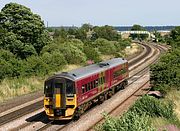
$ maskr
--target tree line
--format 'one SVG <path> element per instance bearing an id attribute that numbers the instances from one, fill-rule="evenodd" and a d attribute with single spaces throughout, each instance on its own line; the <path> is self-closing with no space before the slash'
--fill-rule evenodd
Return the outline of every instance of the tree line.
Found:
<path id="1" fill-rule="evenodd" d="M 85 24 L 78 28 L 61 29 L 53 30 L 53 34 L 50 33 L 51 29 L 46 29 L 43 21 L 39 15 L 32 13 L 30 9 L 22 5 L 15 3 L 10 3 L 5 5 L 0 12 L 0 69 L 0 79 L 17 77 L 46 75 L 50 73 L 58 71 L 65 67 L 68 64 L 86 64 L 87 60 L 98 62 L 102 60 L 101 57 L 103 55 L 113 55 L 114 57 L 118 57 L 122 56 L 122 51 L 125 47 L 130 45 L 130 40 L 122 40 L 120 34 L 111 26 L 93 26 L 89 24 Z"/>
<path id="2" fill-rule="evenodd" d="M 167 39 L 166 37 L 166 43 L 170 45 L 171 46 L 171 50 L 160 58 L 159 62 L 151 67 L 151 81 L 153 85 L 153 90 L 158 90 L 162 92 L 162 93 L 166 93 L 173 88 L 179 90 L 180 90 L 180 86 L 179 88 L 180 82 L 180 26 L 172 30 L 170 35 Z"/>

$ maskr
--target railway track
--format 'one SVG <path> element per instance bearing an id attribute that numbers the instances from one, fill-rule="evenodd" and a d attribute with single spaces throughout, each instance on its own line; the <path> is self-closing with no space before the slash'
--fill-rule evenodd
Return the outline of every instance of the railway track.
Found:
<path id="1" fill-rule="evenodd" d="M 28 106 L 15 111 L 10 113 L 10 114 L 5 115 L 0 117 L 0 125 L 3 125 L 21 117 L 38 109 L 42 108 L 43 102 L 44 101 L 40 101 L 38 102 Z M 145 46 L 146 50 L 146 52 L 142 55 L 139 56 L 141 57 L 136 57 L 138 58 L 132 60 L 129 64 L 129 66 L 131 66 L 135 64 L 139 61 L 146 57 L 151 51 L 151 49 L 148 45 L 144 44 L 142 45 Z M 49 123 L 45 123 L 45 125 L 40 128 L 39 129 L 39 130 L 43 130 L 48 129 L 51 125 L 56 124 L 58 123 L 54 123 L 50 122 Z M 43 120 L 44 116 L 42 112 L 41 115 L 38 115 L 33 118 L 34 120 L 36 119 L 40 119 L 42 118 Z M 64 129 L 65 126 L 70 125 L 66 123 L 58 126 L 62 127 L 61 128 L 57 130 L 61 130 Z M 21 128 L 23 128 L 30 125 L 35 122 L 30 122 L 32 123 L 26 124 L 21 126 Z M 15 128 L 15 130 L 17 129 L 19 128 Z"/>
<path id="2" fill-rule="evenodd" d="M 142 94 L 142 91 L 141 90 L 144 89 L 145 84 L 147 87 L 148 82 L 149 84 L 149 79 L 143 83 L 140 87 L 136 88 L 130 96 L 126 97 L 126 99 L 125 99 L 114 108 L 109 112 L 107 113 L 111 115 L 112 114 L 118 115 L 120 113 L 114 113 L 118 111 L 122 112 L 122 110 L 120 110 L 125 103 L 127 103 L 127 101 L 133 98 L 135 94 L 139 93 L 138 92 Z M 149 66 L 147 67 L 145 67 L 140 71 L 129 78 L 129 80 L 133 79 L 133 80 L 134 81 L 130 82 L 128 86 L 130 86 L 139 79 L 143 79 L 141 78 L 144 77 L 145 73 L 146 75 L 148 71 L 149 73 Z M 94 126 L 95 125 L 100 122 L 104 119 L 102 116 L 101 118 L 89 127 L 88 127 L 82 130 L 92 130 L 92 129 Z M 72 127 L 72 128 L 65 127 L 62 129 L 63 128 L 57 129 L 58 131 L 61 130 L 70 130 L 72 129 L 77 130 L 75 129 Z M 159 51 L 164 51 L 164 49 L 160 47 L 158 47 Z M 146 89 L 148 90 L 143 91 L 144 92 L 143 94 L 148 92 L 150 88 Z M 156 59 L 152 61 L 151 64 L 156 62 Z M 78 127 L 78 131 L 83 129 L 81 128 L 83 127 L 79 128 Z M 80 123 L 76 123 L 73 125 L 77 125 Z M 137 76 L 139 77 L 135 77 L 135 79 L 132 78 L 135 76 Z"/>

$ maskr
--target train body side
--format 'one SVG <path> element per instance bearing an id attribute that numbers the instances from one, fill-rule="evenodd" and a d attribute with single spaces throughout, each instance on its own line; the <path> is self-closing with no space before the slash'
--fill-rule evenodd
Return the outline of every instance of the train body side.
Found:
<path id="1" fill-rule="evenodd" d="M 76 82 L 76 89 L 78 93 L 77 96 L 77 100 L 78 106 L 86 102 L 87 102 L 96 97 L 102 93 L 109 90 L 110 89 L 124 81 L 127 81 L 129 75 L 128 68 L 128 62 L 127 62 L 125 63 L 124 63 L 112 68 L 108 68 L 103 71 L 96 74 L 94 74 L 88 77 L 81 79 L 77 81 Z M 104 76 L 104 83 L 99 84 L 100 81 L 103 81 L 103 80 L 100 79 Z M 124 69 L 126 70 L 122 75 L 122 73 Z M 88 85 L 90 82 L 90 90 Z M 85 90 L 83 93 L 83 85 Z M 85 86 L 87 83 L 87 87 Z M 95 83 L 98 82 L 98 84 Z"/>

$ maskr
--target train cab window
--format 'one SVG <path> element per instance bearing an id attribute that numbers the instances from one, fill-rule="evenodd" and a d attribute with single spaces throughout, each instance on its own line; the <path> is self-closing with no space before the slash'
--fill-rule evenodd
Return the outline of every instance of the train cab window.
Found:
<path id="1" fill-rule="evenodd" d="M 82 93 L 85 93 L 85 87 L 86 86 L 82 85 Z"/>
<path id="2" fill-rule="evenodd" d="M 66 93 L 69 94 L 75 94 L 75 87 L 74 89 L 75 85 L 74 87 L 74 82 L 69 80 L 66 80 Z"/>
<path id="3" fill-rule="evenodd" d="M 46 81 L 44 87 L 44 93 L 46 96 L 47 97 L 52 97 L 53 93 L 53 84 L 52 80 L 48 80 L 50 81 Z"/>

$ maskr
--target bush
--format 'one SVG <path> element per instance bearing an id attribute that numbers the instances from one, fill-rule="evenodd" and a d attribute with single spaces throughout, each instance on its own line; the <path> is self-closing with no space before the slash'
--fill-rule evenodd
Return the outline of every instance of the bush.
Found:
<path id="1" fill-rule="evenodd" d="M 180 48 L 175 48 L 177 49 L 174 49 L 170 52 L 163 56 L 158 63 L 152 66 L 151 67 L 151 83 L 153 84 L 153 88 L 156 88 L 158 90 L 162 90 L 163 92 L 167 92 L 167 90 L 168 90 L 172 87 L 177 88 L 175 89 L 180 89 L 179 87 L 180 83 Z M 162 88 L 164 85 L 164 89 Z M 159 89 L 157 88 L 160 87 Z"/>
<path id="2" fill-rule="evenodd" d="M 51 54 L 47 52 L 42 55 L 42 58 L 43 62 L 47 64 L 48 68 L 49 71 L 47 72 L 54 71 L 58 71 L 62 69 L 67 63 L 67 62 L 64 57 L 63 54 L 62 54 L 59 52 L 54 51 L 54 52 L 51 53 Z"/>
<path id="3" fill-rule="evenodd" d="M 48 74 L 48 66 L 40 57 L 36 56 L 31 56 L 30 58 L 29 56 L 25 62 L 25 75 L 28 76 L 36 75 L 36 76 L 40 75 L 44 75 Z"/>
<path id="4" fill-rule="evenodd" d="M 1 49 L 0 52 L 0 68 L 1 66 L 0 77 L 1 75 L 0 79 L 2 79 L 6 77 L 18 77 L 23 74 L 24 69 L 23 65 L 23 61 L 19 59 L 18 59 L 9 51 Z"/>
<path id="5" fill-rule="evenodd" d="M 101 53 L 105 55 L 110 55 L 115 53 L 116 51 L 116 49 L 114 45 L 114 42 L 106 40 L 107 39 L 98 38 L 100 39 L 97 39 L 94 43 L 93 41 L 92 45 L 94 48 L 98 48 Z"/>
<path id="6" fill-rule="evenodd" d="M 44 47 L 41 53 L 42 54 L 46 52 L 52 53 L 53 51 L 60 52 L 62 53 L 65 58 L 66 61 L 70 64 L 77 64 L 84 63 L 86 60 L 86 56 L 78 47 L 74 46 L 75 45 L 71 43 L 73 42 L 66 42 L 64 43 L 59 43 L 53 44 L 55 43 L 46 46 Z"/>
<path id="7" fill-rule="evenodd" d="M 84 48 L 84 52 L 86 55 L 88 60 L 93 60 L 95 62 L 100 62 L 101 60 L 100 56 L 101 54 L 97 48 L 94 48 L 89 46 L 85 46 Z"/>
<path id="8" fill-rule="evenodd" d="M 152 127 L 151 122 L 149 118 L 149 117 L 144 114 L 140 116 L 133 112 L 130 111 L 128 112 L 121 117 L 115 118 L 113 118 L 107 115 L 105 115 L 105 122 L 101 125 L 95 128 L 98 131 L 143 131 L 141 130 L 148 131 L 152 131 L 156 130 Z"/>
<path id="9" fill-rule="evenodd" d="M 76 47 L 82 51 L 83 51 L 84 47 L 84 44 L 81 40 L 77 39 L 73 39 L 71 40 L 70 41 L 68 44 L 71 44 Z"/>
<path id="10" fill-rule="evenodd" d="M 86 60 L 86 55 L 79 49 L 73 45 L 68 43 L 65 43 L 60 49 L 60 50 L 66 59 L 69 64 L 77 64 L 84 63 Z"/>
<path id="11" fill-rule="evenodd" d="M 156 97 L 147 96 L 143 96 L 142 98 L 135 102 L 135 103 L 130 109 L 130 111 L 134 112 L 139 115 L 143 115 L 144 113 L 149 116 L 156 117 L 163 117 L 168 119 L 174 117 L 174 113 L 173 110 L 174 106 L 173 106 L 172 102 L 167 102 L 161 101 L 155 98 Z"/>

